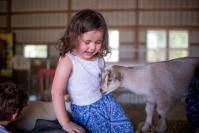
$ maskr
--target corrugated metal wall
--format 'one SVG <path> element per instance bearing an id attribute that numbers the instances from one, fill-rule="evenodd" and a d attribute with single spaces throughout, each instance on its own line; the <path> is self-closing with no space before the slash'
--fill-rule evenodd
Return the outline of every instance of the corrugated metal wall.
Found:
<path id="1" fill-rule="evenodd" d="M 96 9 L 100 11 L 104 16 L 108 24 L 111 29 L 118 29 L 120 33 L 120 60 L 133 60 L 134 55 L 134 51 L 139 51 L 139 60 L 144 60 L 146 50 L 145 47 L 145 37 L 146 29 L 155 27 L 156 28 L 182 28 L 190 30 L 190 42 L 195 44 L 199 43 L 197 39 L 199 28 L 199 14 L 198 7 L 199 9 L 199 4 L 198 0 L 149 0 L 103 0 L 55 0 L 57 1 L 51 0 L 11 0 L 11 30 L 16 33 L 16 39 L 18 44 L 22 45 L 25 43 L 43 43 L 54 44 L 57 40 L 62 35 L 64 31 L 70 16 L 79 10 L 87 8 Z M 0 0 L 0 11 L 4 14 L 7 10 L 7 4 L 9 0 Z M 4 15 L 0 15 L 0 26 L 5 28 L 7 25 L 7 18 L 6 14 Z M 138 29 L 139 33 L 138 40 L 136 43 L 136 36 L 135 32 L 136 28 L 140 28 Z M 138 20 L 136 20 L 136 14 L 138 11 Z M 139 49 L 136 49 L 135 45 L 139 45 Z M 195 25 L 197 29 L 192 28 Z"/>

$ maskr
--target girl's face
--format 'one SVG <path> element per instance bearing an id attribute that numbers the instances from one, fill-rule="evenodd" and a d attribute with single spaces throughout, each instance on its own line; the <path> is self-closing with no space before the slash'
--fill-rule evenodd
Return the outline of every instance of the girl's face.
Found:
<path id="1" fill-rule="evenodd" d="M 78 37 L 78 44 L 76 49 L 74 50 L 76 51 L 78 56 L 84 59 L 89 60 L 95 59 L 95 58 L 97 54 L 101 49 L 103 41 L 103 32 L 99 30 L 91 30 L 93 31 L 86 32 L 82 34 L 82 35 Z"/>

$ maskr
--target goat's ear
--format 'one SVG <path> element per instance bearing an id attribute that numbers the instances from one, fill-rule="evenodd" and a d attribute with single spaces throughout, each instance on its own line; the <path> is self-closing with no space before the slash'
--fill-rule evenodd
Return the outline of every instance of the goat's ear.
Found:
<path id="1" fill-rule="evenodd" d="M 111 70 L 109 70 L 111 69 L 107 70 L 107 77 L 110 78 L 111 76 Z"/>
<path id="2" fill-rule="evenodd" d="M 108 80 L 110 76 L 110 70 L 108 69 L 104 70 L 103 71 L 101 77 L 101 82 L 108 82 Z"/>
<path id="3" fill-rule="evenodd" d="M 115 79 L 121 81 L 123 77 L 122 76 L 120 72 L 116 72 L 116 73 L 115 77 L 116 75 Z"/>

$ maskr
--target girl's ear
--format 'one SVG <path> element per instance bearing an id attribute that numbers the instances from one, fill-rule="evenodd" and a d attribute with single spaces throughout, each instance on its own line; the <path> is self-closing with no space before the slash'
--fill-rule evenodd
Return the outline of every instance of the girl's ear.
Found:
<path id="1" fill-rule="evenodd" d="M 12 120 L 16 120 L 17 116 L 18 116 L 18 112 L 14 113 L 12 116 Z"/>

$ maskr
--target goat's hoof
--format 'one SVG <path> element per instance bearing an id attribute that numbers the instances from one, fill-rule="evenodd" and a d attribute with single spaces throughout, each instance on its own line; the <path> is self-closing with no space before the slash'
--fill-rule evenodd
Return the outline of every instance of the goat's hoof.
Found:
<path id="1" fill-rule="evenodd" d="M 142 121 L 140 124 L 139 122 L 138 128 L 140 133 L 149 133 L 153 130 L 150 128 L 152 128 L 151 124 L 147 123 L 144 124 Z"/>

